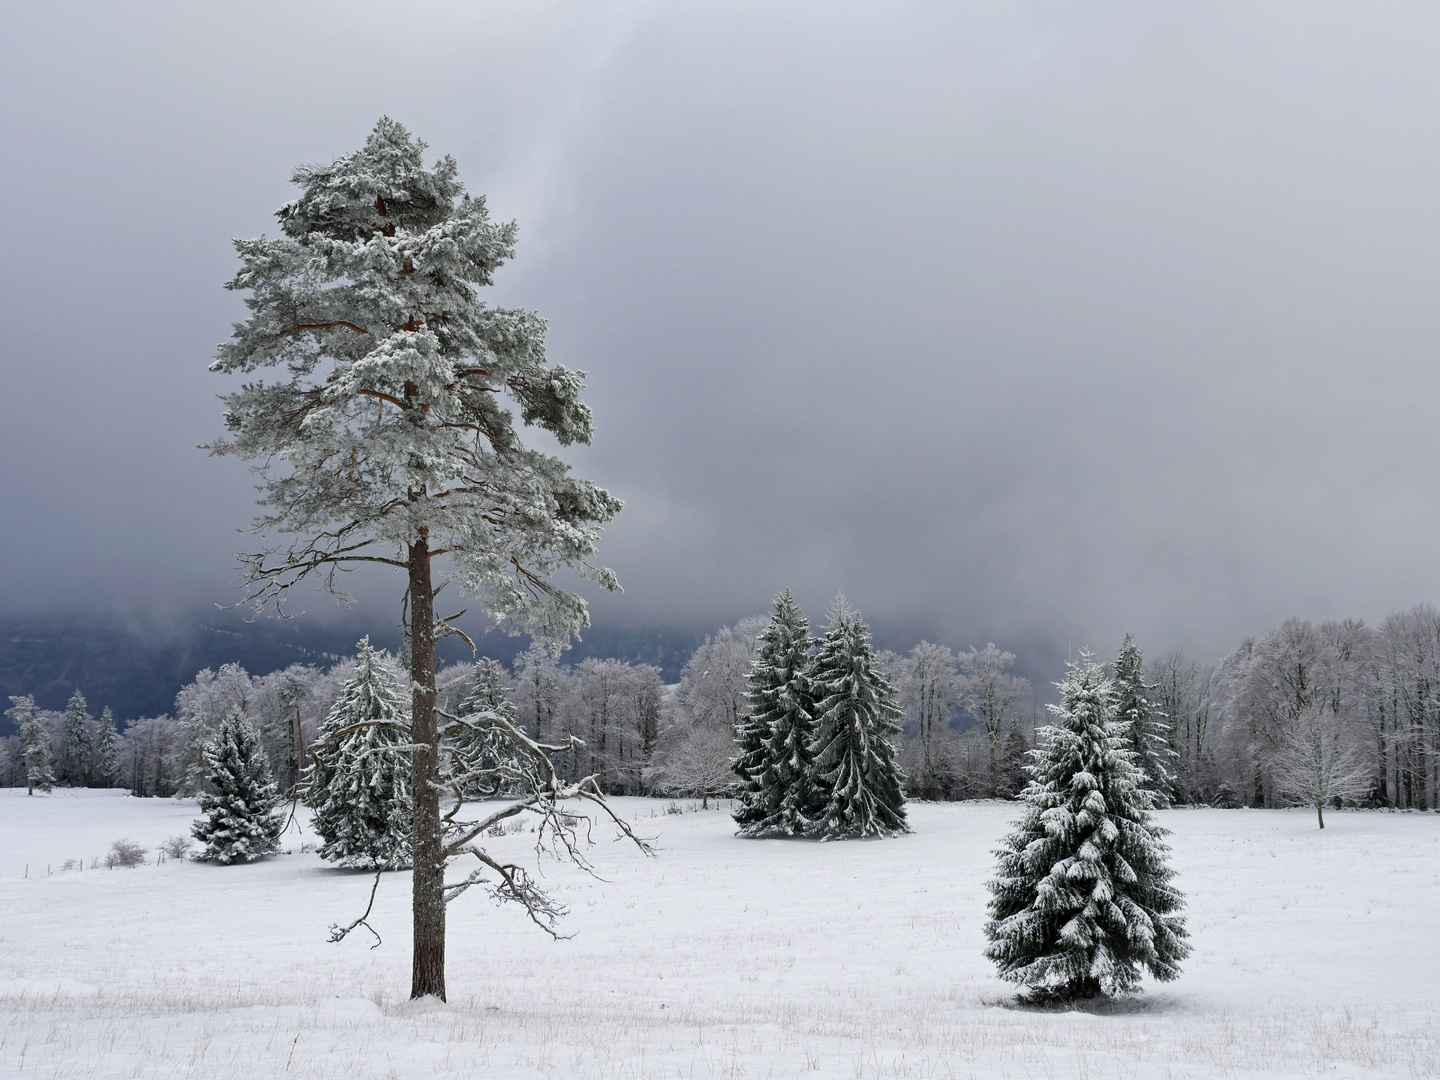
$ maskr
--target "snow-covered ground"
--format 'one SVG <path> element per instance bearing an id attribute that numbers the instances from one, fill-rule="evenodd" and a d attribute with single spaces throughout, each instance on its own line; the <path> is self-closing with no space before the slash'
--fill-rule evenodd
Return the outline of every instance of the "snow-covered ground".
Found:
<path id="1" fill-rule="evenodd" d="M 373 920 L 384 944 L 359 931 L 340 946 L 326 943 L 327 926 L 363 911 L 371 877 L 327 868 L 313 853 L 292 853 L 247 866 L 219 867 L 172 860 L 125 871 L 88 868 L 120 836 L 151 846 L 186 830 L 194 803 L 132 799 L 113 792 L 58 792 L 46 798 L 0 790 L 0 1077 L 362 1078 L 693 1077 L 1408 1077 L 1440 1075 L 1440 815 L 1333 812 L 1320 833 L 1312 812 L 1165 811 L 1195 950 L 1181 980 L 1107 1007 L 1047 1012 L 1018 1009 L 980 954 L 990 852 L 1016 810 L 1000 804 L 911 805 L 915 836 L 884 842 L 827 844 L 736 840 L 724 811 L 665 814 L 666 801 L 616 800 L 657 841 L 654 860 L 604 836 L 593 853 L 604 882 L 549 862 L 547 880 L 571 904 L 570 941 L 550 942 L 514 908 L 498 908 L 474 892 L 452 904 L 449 928 L 449 1004 L 408 1004 L 408 873 L 386 875 Z M 492 841 L 518 854 L 528 833 Z M 86 869 L 61 871 L 64 860 L 84 858 Z"/>

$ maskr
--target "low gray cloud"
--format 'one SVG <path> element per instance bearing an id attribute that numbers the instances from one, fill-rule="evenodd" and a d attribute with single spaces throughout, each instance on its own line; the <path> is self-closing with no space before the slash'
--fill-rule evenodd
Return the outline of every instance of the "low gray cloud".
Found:
<path id="1" fill-rule="evenodd" d="M 600 434 L 575 465 L 628 500 L 603 549 L 627 593 L 596 599 L 596 617 L 614 625 L 712 625 L 764 607 L 777 588 L 794 587 L 816 616 L 837 588 L 898 636 L 1112 647 L 1128 629 L 1154 649 L 1177 644 L 1210 657 L 1290 614 L 1376 616 L 1436 596 L 1435 302 L 1440 266 L 1440 96 L 1433 79 L 1440 15 L 1428 6 L 1086 4 L 534 5 L 419 4 L 401 28 L 381 5 L 254 5 L 226 14 L 203 5 L 37 5 L 5 15 L 0 50 L 9 257 L 0 268 L 0 356 L 8 386 L 0 407 L 0 592 L 12 610 L 61 605 L 174 607 L 222 600 L 251 496 L 244 470 L 191 449 L 220 428 L 208 355 L 243 309 L 218 286 L 232 272 L 228 237 L 270 230 L 292 165 L 350 151 L 384 112 L 459 159 L 466 182 L 521 227 L 520 255 L 494 292 L 549 316 L 553 356 L 587 371 Z"/>

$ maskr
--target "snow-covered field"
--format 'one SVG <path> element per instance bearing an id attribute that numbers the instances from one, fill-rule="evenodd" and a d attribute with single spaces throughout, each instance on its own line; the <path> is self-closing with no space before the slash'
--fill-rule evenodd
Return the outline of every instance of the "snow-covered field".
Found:
<path id="1" fill-rule="evenodd" d="M 30 1077 L 617 1077 L 1400 1077 L 1440 1075 L 1440 817 L 1420 814 L 1332 813 L 1322 834 L 1311 812 L 1165 811 L 1196 952 L 1179 981 L 1114 1005 L 1074 1011 L 1022 1011 L 979 953 L 990 853 L 1016 808 L 997 804 L 911 805 L 915 836 L 887 842 L 823 844 L 737 840 L 721 811 L 665 814 L 666 801 L 616 800 L 657 842 L 654 860 L 605 837 L 593 853 L 604 882 L 549 862 L 548 881 L 571 904 L 570 941 L 550 942 L 516 911 L 472 893 L 451 905 L 448 1004 L 408 1004 L 408 873 L 386 875 L 373 922 L 385 940 L 378 949 L 362 930 L 339 946 L 326 943 L 326 927 L 363 911 L 370 876 L 333 870 L 299 851 L 247 866 L 222 867 L 174 861 L 127 870 L 88 867 L 120 836 L 152 847 L 188 827 L 194 803 L 133 799 L 114 792 L 61 792 L 42 798 L 0 789 L 0 1074 Z M 518 852 L 528 833 L 492 841 Z M 84 858 L 86 869 L 61 871 L 64 860 Z"/>

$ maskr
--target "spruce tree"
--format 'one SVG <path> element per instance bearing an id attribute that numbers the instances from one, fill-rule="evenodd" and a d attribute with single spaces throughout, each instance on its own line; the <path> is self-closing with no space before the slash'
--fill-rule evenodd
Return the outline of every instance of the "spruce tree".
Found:
<path id="1" fill-rule="evenodd" d="M 385 663 L 385 654 L 372 649 L 368 637 L 359 642 L 354 676 L 342 685 L 338 699 L 322 725 L 312 751 L 313 762 L 305 779 L 307 803 L 315 812 L 312 826 L 323 841 L 320 857 L 346 867 L 371 868 L 409 868 L 412 824 L 410 789 L 411 753 L 397 748 L 410 743 L 408 706 L 398 678 Z"/>
<path id="2" fill-rule="evenodd" d="M 1116 718 L 1126 725 L 1126 746 L 1135 754 L 1135 762 L 1144 775 L 1146 785 L 1155 795 L 1155 807 L 1167 807 L 1173 801 L 1175 789 L 1175 763 L 1178 757 L 1170 742 L 1171 729 L 1169 719 L 1160 708 L 1149 699 L 1149 692 L 1154 688 L 1143 681 L 1143 655 L 1127 633 L 1114 666 Z"/>
<path id="3" fill-rule="evenodd" d="M 86 699 L 77 687 L 68 702 L 64 718 L 64 739 L 62 765 L 62 775 L 64 782 L 70 786 L 84 786 L 88 781 L 90 749 L 89 726 L 91 720 Z"/>
<path id="4" fill-rule="evenodd" d="M 204 816 L 192 825 L 192 835 L 205 846 L 197 859 L 225 864 L 251 861 L 275 852 L 285 815 L 277 810 L 279 795 L 257 733 L 246 719 L 243 710 L 237 706 L 227 714 L 213 740 L 205 745 L 203 755 L 207 781 L 212 792 L 201 792 L 196 799 Z"/>
<path id="5" fill-rule="evenodd" d="M 447 726 L 444 742 L 446 780 L 464 798 L 489 798 L 504 793 L 515 777 L 515 753 L 510 739 L 487 718 L 494 716 L 518 728 L 519 721 L 516 707 L 507 688 L 503 667 L 492 658 L 480 657 L 475 664 L 468 693 L 458 706 L 458 720 Z"/>
<path id="6" fill-rule="evenodd" d="M 741 782 L 734 817 L 742 837 L 802 835 L 813 803 L 811 743 L 814 737 L 814 699 L 807 670 L 810 660 L 809 624 L 788 589 L 776 597 L 769 625 L 760 637 L 757 656 L 747 677 L 749 712 L 737 733 L 737 752 L 731 766 Z"/>
<path id="7" fill-rule="evenodd" d="M 102 711 L 93 747 L 93 780 L 101 786 L 108 787 L 113 784 L 118 761 L 119 739 L 111 707 L 107 706 Z"/>
<path id="8" fill-rule="evenodd" d="M 51 763 L 48 732 L 39 717 L 37 708 L 31 694 L 22 697 L 10 696 L 11 708 L 5 713 L 16 725 L 21 746 L 21 757 L 26 776 L 27 794 L 32 796 L 37 788 L 43 792 L 49 792 L 55 784 Z"/>
<path id="9" fill-rule="evenodd" d="M 810 678 L 816 700 L 816 728 L 812 742 L 813 812 L 807 815 L 806 835 L 825 840 L 873 836 L 889 836 L 908 832 L 901 774 L 894 743 L 901 731 L 894 690 L 875 662 L 868 626 L 846 606 L 842 596 L 832 609 L 830 624 L 813 662 Z"/>
<path id="10" fill-rule="evenodd" d="M 1028 805 L 1014 831 L 1002 842 L 997 877 L 991 881 L 986 956 L 997 964 L 1001 978 L 1029 986 L 1033 1000 L 1067 1000 L 1125 993 L 1137 987 L 1142 967 L 1163 982 L 1179 976 L 1179 962 L 1190 952 L 1180 911 L 1184 896 L 1169 884 L 1174 873 L 1166 864 L 1168 849 L 1146 811 L 1154 799 L 1125 744 L 1124 725 L 1114 718 L 1113 687 L 1089 653 L 1082 653 L 1061 684 L 1062 704 L 1050 707 L 1056 722 L 1040 731 L 1041 749 L 1022 799 Z"/>

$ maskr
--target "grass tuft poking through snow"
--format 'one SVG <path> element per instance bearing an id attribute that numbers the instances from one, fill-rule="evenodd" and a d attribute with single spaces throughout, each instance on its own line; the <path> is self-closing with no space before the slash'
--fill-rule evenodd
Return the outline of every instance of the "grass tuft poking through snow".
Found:
<path id="1" fill-rule="evenodd" d="M 282 856 L 226 868 L 173 857 L 107 872 L 103 855 L 119 834 L 153 853 L 188 828 L 194 803 L 58 790 L 48 798 L 0 790 L 0 1075 L 43 1077 L 555 1078 L 828 1077 L 990 1078 L 1419 1077 L 1440 1075 L 1440 937 L 1440 816 L 1337 812 L 1321 834 L 1309 812 L 1173 810 L 1158 814 L 1170 837 L 1196 950 L 1179 981 L 1121 1001 L 1065 1010 L 1021 1009 L 981 956 L 984 909 L 993 849 L 1017 810 L 1007 804 L 911 805 L 913 837 L 841 844 L 736 840 L 726 810 L 669 813 L 669 800 L 616 800 L 660 849 L 653 861 L 601 835 L 596 881 L 552 860 L 542 864 L 547 882 L 570 906 L 569 941 L 550 942 L 515 911 L 466 897 L 450 908 L 449 1002 L 409 1002 L 409 873 L 387 874 L 371 920 L 384 941 L 326 944 L 326 927 L 364 908 L 370 876 L 328 868 L 313 853 L 313 836 L 291 829 Z M 487 838 L 498 852 L 520 856 L 535 840 L 528 831 Z"/>

